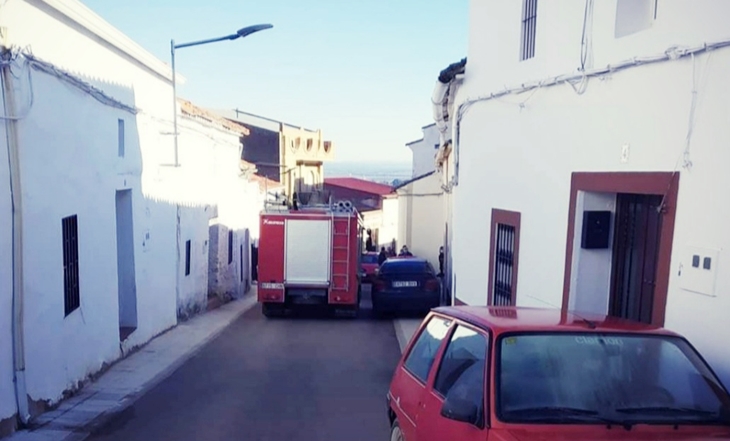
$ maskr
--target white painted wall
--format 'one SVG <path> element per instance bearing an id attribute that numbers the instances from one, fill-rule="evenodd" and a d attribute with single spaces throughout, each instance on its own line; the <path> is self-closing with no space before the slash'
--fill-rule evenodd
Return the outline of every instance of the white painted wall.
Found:
<path id="1" fill-rule="evenodd" d="M 440 140 L 439 136 L 439 132 L 435 124 L 422 127 L 423 137 L 421 140 L 412 142 L 406 145 L 412 150 L 412 177 L 417 177 L 432 171 L 435 169 L 435 158 Z"/>
<path id="2" fill-rule="evenodd" d="M 180 237 L 180 263 L 178 275 L 179 284 L 177 302 L 177 317 L 182 320 L 206 310 L 208 295 L 209 245 L 208 224 L 213 208 L 206 206 L 181 206 L 180 211 L 181 232 Z M 186 243 L 189 239 L 190 243 L 190 274 L 185 275 L 186 263 Z"/>
<path id="3" fill-rule="evenodd" d="M 672 171 L 682 161 L 691 102 L 693 61 L 688 59 L 638 67 L 590 81 L 584 95 L 578 95 L 567 85 L 545 88 L 531 94 L 475 104 L 461 122 L 459 185 L 454 195 L 454 222 L 453 259 L 458 278 L 457 296 L 470 304 L 486 303 L 490 213 L 492 208 L 521 211 L 522 224 L 517 303 L 524 306 L 561 306 L 571 171 Z M 730 307 L 730 273 L 724 265 L 725 251 L 730 245 L 730 232 L 724 227 L 730 219 L 730 201 L 722 190 L 730 187 L 726 166 L 730 161 L 730 130 L 727 125 L 730 91 L 725 87 L 730 49 L 724 49 L 696 57 L 699 98 L 689 157 L 694 165 L 690 171 L 679 168 L 681 175 L 665 326 L 688 336 L 730 385 L 730 361 L 726 356 L 724 339 L 726 312 Z M 505 1 L 493 2 L 472 1 L 469 58 L 465 82 L 457 101 L 502 90 L 505 86 L 572 71 L 577 67 L 584 3 L 577 0 L 559 7 L 542 1 L 538 14 L 537 57 L 519 64 L 520 3 Z M 619 39 L 614 39 L 615 2 L 596 2 L 594 26 L 594 65 L 599 66 L 634 56 L 654 55 L 677 43 L 691 45 L 725 36 L 724 12 L 730 12 L 730 4 L 699 0 L 695 2 L 659 2 L 658 17 L 650 29 Z M 714 298 L 681 290 L 678 272 L 680 264 L 687 266 L 686 246 L 692 244 L 721 250 Z M 629 161 L 621 163 L 621 145 L 630 144 Z"/>
<path id="4" fill-rule="evenodd" d="M 438 262 L 439 248 L 444 245 L 445 217 L 443 198 L 441 187 L 441 176 L 436 173 L 422 179 L 415 181 L 399 190 L 399 200 L 404 211 L 410 212 L 410 216 L 405 220 L 403 228 L 405 229 L 408 240 L 407 245 L 413 254 L 427 259 L 438 272 Z"/>
<path id="5" fill-rule="evenodd" d="M 171 88 L 166 77 L 168 68 L 75 0 L 51 1 L 32 1 L 18 0 L 1 4 L 0 26 L 8 27 L 11 45 L 30 49 L 34 55 L 67 70 L 104 91 L 109 96 L 143 110 L 136 116 L 107 107 L 85 94 L 42 73 L 33 72 L 34 103 L 28 117 L 21 122 L 25 230 L 26 294 L 25 329 L 28 393 L 32 400 L 56 402 L 63 392 L 121 355 L 117 325 L 118 312 L 115 225 L 115 190 L 132 189 L 135 246 L 138 328 L 122 345 L 123 351 L 143 343 L 176 323 L 175 299 L 176 261 L 175 204 L 152 191 L 166 172 L 158 164 L 171 162 L 172 148 L 171 126 Z M 61 217 L 78 213 L 80 231 L 81 309 L 63 319 L 63 276 L 61 268 Z M 117 118 L 125 119 L 125 159 L 118 159 Z M 21 106 L 29 102 L 29 86 L 21 75 L 18 88 Z M 59 112 L 59 103 L 72 111 Z"/>
<path id="6" fill-rule="evenodd" d="M 8 161 L 0 161 L 0 422 L 14 416 L 17 411 L 14 392 L 13 371 L 13 357 L 12 320 L 13 316 L 12 295 L 12 207 Z M 0 121 L 0 156 L 7 158 L 6 128 L 4 121 Z M 0 100 L 0 114 L 4 114 L 3 108 Z M 3 85 L 0 81 L 0 91 Z"/>
<path id="7" fill-rule="evenodd" d="M 65 390 L 119 356 L 116 238 L 115 189 L 131 188 L 139 192 L 140 155 L 135 133 L 135 117 L 129 113 L 102 105 L 91 97 L 65 85 L 56 78 L 34 71 L 32 77 L 34 100 L 29 115 L 18 124 L 21 143 L 21 175 L 24 198 L 24 323 L 28 395 L 32 400 L 56 402 Z M 64 292 L 61 218 L 74 214 L 78 216 L 80 296 L 81 307 L 64 318 Z M 118 158 L 118 118 L 126 120 L 126 157 Z M 20 103 L 28 98 L 29 89 L 26 84 L 18 98 Z M 75 112 L 58 112 L 58 103 L 63 103 Z M 140 316 L 140 332 L 144 332 L 146 317 Z M 123 99 L 132 103 L 134 99 L 131 89 Z M 157 292 L 155 297 L 164 301 L 164 293 Z"/>
<path id="8" fill-rule="evenodd" d="M 170 68 L 98 16 L 77 0 L 15 0 L 2 3 L 0 11 L 0 26 L 9 27 L 10 44 L 30 48 L 34 55 L 74 73 L 80 74 L 103 86 L 104 90 L 110 90 L 110 84 L 136 91 L 136 105 L 150 115 L 162 117 L 168 121 L 172 121 L 172 90 L 169 80 Z M 172 158 L 172 138 L 168 136 L 166 146 L 157 146 Z M 114 41 L 117 45 L 136 55 L 138 59 L 133 58 L 112 47 L 108 41 Z M 65 18 L 57 8 L 73 16 L 74 20 Z M 75 20 L 83 22 L 94 31 L 88 29 Z M 143 57 L 145 64 L 137 61 Z M 107 40 L 103 40 L 99 35 L 103 35 Z M 75 48 L 70 53 L 67 48 Z"/>
<path id="9" fill-rule="evenodd" d="M 382 200 L 382 224 L 379 233 L 379 240 L 380 244 L 388 244 L 395 240 L 396 244 L 400 243 L 399 230 L 399 202 L 397 197 L 389 197 Z"/>
<path id="10" fill-rule="evenodd" d="M 212 123 L 182 115 L 178 119 L 179 131 L 179 169 L 159 167 L 157 176 L 148 176 L 147 190 L 161 199 L 181 204 L 180 263 L 178 273 L 180 284 L 178 303 L 178 313 L 183 317 L 204 309 L 209 294 L 216 294 L 225 298 L 238 297 L 245 293 L 249 273 L 248 262 L 249 246 L 243 243 L 246 228 L 258 230 L 258 214 L 264 204 L 257 183 L 249 181 L 239 170 L 240 154 L 239 135 Z M 191 275 L 185 276 L 185 243 L 191 239 Z M 233 261 L 228 263 L 228 230 L 234 230 Z M 240 245 L 244 245 L 244 277 L 241 281 Z M 151 157 L 150 162 L 160 161 L 160 157 Z"/>
<path id="11" fill-rule="evenodd" d="M 610 298 L 611 276 L 611 268 L 613 253 L 612 248 L 604 249 L 585 249 L 581 248 L 583 221 L 582 213 L 586 210 L 601 210 L 612 211 L 612 226 L 615 221 L 614 215 L 616 211 L 616 195 L 608 193 L 579 192 L 576 204 L 576 215 L 574 228 L 573 259 L 572 268 L 576 268 L 576 273 L 572 280 L 571 292 L 581 293 L 570 297 L 570 306 L 572 310 L 603 314 L 607 313 Z M 609 237 L 609 243 L 613 244 L 613 230 Z"/>

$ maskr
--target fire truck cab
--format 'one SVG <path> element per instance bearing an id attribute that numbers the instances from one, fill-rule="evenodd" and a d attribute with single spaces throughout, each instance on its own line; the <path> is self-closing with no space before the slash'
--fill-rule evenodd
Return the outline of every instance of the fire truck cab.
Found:
<path id="1" fill-rule="evenodd" d="M 263 314 L 268 317 L 282 314 L 286 311 L 309 305 L 320 305 L 351 317 L 357 316 L 360 303 L 360 268 L 361 242 L 363 226 L 361 216 L 348 200 L 335 203 L 290 208 L 285 205 L 267 206 L 260 216 L 260 227 L 258 273 L 258 300 L 262 305 Z"/>

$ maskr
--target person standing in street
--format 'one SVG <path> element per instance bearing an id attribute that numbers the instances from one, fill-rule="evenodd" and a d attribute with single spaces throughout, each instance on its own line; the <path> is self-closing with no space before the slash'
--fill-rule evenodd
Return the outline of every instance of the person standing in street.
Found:
<path id="1" fill-rule="evenodd" d="M 444 259 L 445 257 L 444 252 L 444 248 L 442 245 L 439 250 L 438 261 L 439 259 L 439 276 L 442 277 L 444 276 Z"/>
<path id="2" fill-rule="evenodd" d="M 388 256 L 386 252 L 385 247 L 381 247 L 380 254 L 379 252 L 378 259 L 378 265 L 381 266 L 386 259 L 387 261 Z"/>

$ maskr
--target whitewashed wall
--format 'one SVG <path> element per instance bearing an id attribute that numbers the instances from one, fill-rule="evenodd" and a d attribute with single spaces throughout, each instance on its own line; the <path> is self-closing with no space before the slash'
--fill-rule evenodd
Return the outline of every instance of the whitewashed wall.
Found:
<path id="1" fill-rule="evenodd" d="M 160 177 L 159 163 L 140 153 L 140 149 L 167 154 L 164 163 L 172 159 L 172 137 L 162 134 L 171 130 L 172 99 L 167 67 L 77 1 L 17 1 L 1 3 L 0 26 L 8 27 L 9 45 L 30 49 L 34 55 L 69 71 L 103 90 L 112 97 L 143 111 L 136 116 L 110 109 L 70 86 L 44 74 L 33 73 L 34 104 L 29 116 L 21 122 L 22 161 L 25 201 L 24 212 L 26 288 L 25 332 L 28 393 L 31 400 L 54 403 L 68 389 L 120 355 L 116 272 L 115 190 L 128 189 L 132 191 L 133 206 L 138 328 L 122 345 L 123 351 L 143 343 L 176 323 L 175 298 L 176 264 L 175 205 L 148 191 L 144 184 Z M 63 319 L 63 276 L 61 268 L 61 216 L 79 214 L 81 282 L 81 308 Z M 118 118 L 125 120 L 126 155 L 123 161 L 118 158 Z M 29 103 L 29 89 L 20 76 L 18 103 Z M 143 165 L 147 179 L 141 180 Z M 59 112 L 59 102 L 67 111 Z"/>
<path id="2" fill-rule="evenodd" d="M 412 177 L 417 177 L 435 170 L 435 158 L 440 140 L 440 135 L 435 123 L 422 128 L 423 136 L 421 140 L 412 142 L 407 145 L 412 150 Z"/>
<path id="3" fill-rule="evenodd" d="M 382 214 L 382 223 L 379 232 L 379 242 L 383 245 L 391 243 L 394 239 L 398 243 L 400 243 L 399 230 L 399 206 L 398 197 L 389 197 L 383 199 Z"/>
<path id="4" fill-rule="evenodd" d="M 134 115 L 104 105 L 48 75 L 34 72 L 32 78 L 34 101 L 29 113 L 18 125 L 21 148 L 21 174 L 23 195 L 24 261 L 24 320 L 27 390 L 31 400 L 56 402 L 64 391 L 119 356 L 116 237 L 115 190 L 129 188 L 140 198 L 139 175 L 141 165 Z M 80 308 L 64 318 L 64 286 L 61 218 L 78 214 Z M 124 119 L 127 127 L 125 158 L 118 158 L 118 119 Z M 141 314 L 139 333 L 152 331 L 145 324 L 145 319 Z M 63 103 L 75 112 L 58 112 L 58 103 Z M 17 100 L 28 98 L 29 90 L 26 84 Z M 129 90 L 126 96 L 117 97 L 131 103 L 135 100 Z M 155 294 L 158 301 L 164 301 L 164 295 Z"/>
<path id="5" fill-rule="evenodd" d="M 172 121 L 172 91 L 169 79 L 169 69 L 164 62 L 156 58 L 118 30 L 114 28 L 77 0 L 15 0 L 2 3 L 0 11 L 0 26 L 9 27 L 10 44 L 22 47 L 29 47 L 35 55 L 62 68 L 97 81 L 107 89 L 111 83 L 136 91 L 136 105 L 148 114 L 163 117 L 168 121 Z M 167 136 L 167 145 L 157 147 L 167 151 L 172 159 L 172 138 Z M 120 47 L 136 56 L 137 60 L 121 53 Z M 63 13 L 71 15 L 73 19 L 61 19 Z M 107 41 L 112 41 L 118 46 L 113 49 Z M 67 48 L 75 48 L 71 52 Z"/>
<path id="6" fill-rule="evenodd" d="M 439 267 L 438 262 L 439 249 L 444 243 L 445 216 L 441 186 L 441 180 L 439 174 L 433 174 L 429 176 L 413 182 L 408 187 L 407 191 L 398 198 L 405 204 L 411 204 L 411 220 L 409 224 L 410 229 L 408 246 L 413 254 L 427 259 L 438 272 Z"/>
<path id="7" fill-rule="evenodd" d="M 730 219 L 730 200 L 723 189 L 730 188 L 726 165 L 730 163 L 730 130 L 727 125 L 729 92 L 725 85 L 730 63 L 730 48 L 694 57 L 699 97 L 689 156 L 694 166 L 689 170 L 681 168 L 693 87 L 693 60 L 689 58 L 635 68 L 590 81 L 584 95 L 578 95 L 567 85 L 545 88 L 532 94 L 476 103 L 463 119 L 461 131 L 459 184 L 454 195 L 454 228 L 453 251 L 458 298 L 472 304 L 486 304 L 490 214 L 492 207 L 522 212 L 522 222 L 517 305 L 561 307 L 571 172 L 576 171 L 679 171 L 681 175 L 665 326 L 688 336 L 730 385 L 730 364 L 724 342 L 726 312 L 730 307 L 730 274 L 725 263 L 730 234 L 724 226 Z M 538 16 L 537 57 L 518 64 L 520 4 L 511 1 L 473 2 L 471 12 L 469 63 L 460 100 L 498 91 L 508 86 L 576 69 L 584 2 L 577 1 L 558 7 L 542 1 Z M 600 66 L 634 56 L 655 55 L 678 43 L 693 45 L 724 36 L 727 31 L 722 12 L 730 12 L 730 4 L 701 1 L 697 2 L 660 2 L 656 20 L 649 29 L 620 39 L 614 39 L 615 2 L 596 2 L 594 24 L 594 65 Z M 679 265 L 688 266 L 690 244 L 720 250 L 715 297 L 704 296 L 680 289 Z M 630 145 L 628 162 L 621 162 L 622 145 Z M 585 299 L 593 309 L 601 298 Z"/>
<path id="8" fill-rule="evenodd" d="M 179 282 L 177 304 L 177 316 L 181 319 L 185 319 L 191 316 L 205 311 L 208 297 L 208 255 L 210 249 L 208 233 L 208 224 L 213 208 L 196 206 L 189 207 L 181 205 L 180 212 L 180 263 L 178 273 Z M 190 273 L 186 275 L 186 241 L 190 241 Z"/>
<path id="9" fill-rule="evenodd" d="M 14 392 L 13 373 L 13 351 L 12 328 L 13 313 L 12 300 L 12 207 L 8 161 L 0 161 L 0 436 L 2 436 L 2 423 L 15 415 L 17 410 Z M 4 122 L 0 120 L 0 155 L 7 158 L 6 128 Z M 0 105 L 0 114 L 4 113 Z"/>

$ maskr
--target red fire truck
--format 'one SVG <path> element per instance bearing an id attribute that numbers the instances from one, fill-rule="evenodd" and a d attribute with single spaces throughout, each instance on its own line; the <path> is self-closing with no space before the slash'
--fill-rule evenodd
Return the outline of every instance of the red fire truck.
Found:
<path id="1" fill-rule="evenodd" d="M 274 316 L 305 305 L 321 305 L 329 307 L 335 312 L 355 317 L 359 311 L 360 297 L 360 260 L 362 241 L 362 218 L 349 201 L 342 201 L 335 204 L 305 206 L 290 209 L 286 206 L 269 206 L 260 214 L 260 232 L 258 258 L 258 299 L 266 316 Z"/>

